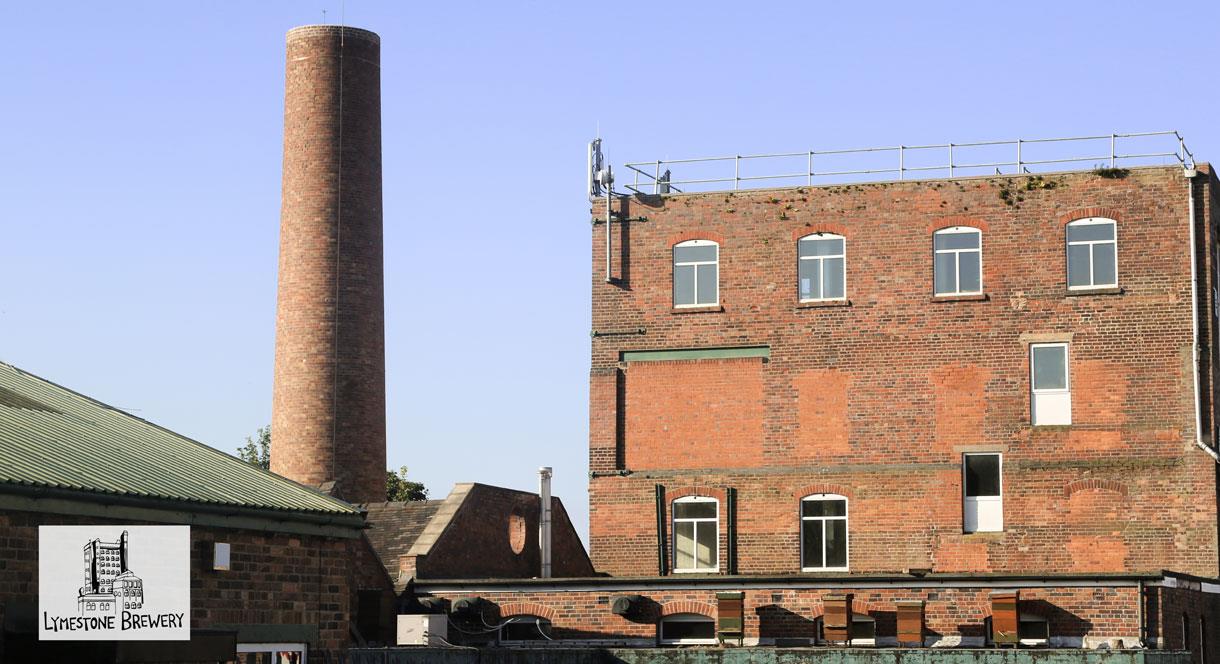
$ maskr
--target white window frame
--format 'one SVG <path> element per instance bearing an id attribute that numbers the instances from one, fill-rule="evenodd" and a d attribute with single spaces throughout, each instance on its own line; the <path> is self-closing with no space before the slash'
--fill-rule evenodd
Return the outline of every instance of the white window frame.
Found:
<path id="1" fill-rule="evenodd" d="M 535 644 L 541 642 L 545 643 L 554 640 L 553 636 L 550 636 L 541 630 L 540 621 L 550 628 L 553 633 L 553 625 L 551 621 L 543 617 L 530 614 L 519 614 L 506 618 L 497 631 L 497 642 L 503 644 Z M 542 632 L 538 639 L 512 639 L 504 638 L 504 628 L 510 624 L 533 624 L 538 631 Z"/>
<path id="2" fill-rule="evenodd" d="M 967 226 L 955 226 L 938 230 L 933 233 L 933 249 L 934 253 L 933 270 L 933 290 L 935 296 L 981 295 L 984 291 L 984 273 L 983 269 L 982 234 L 981 229 Z M 974 291 L 962 291 L 960 284 L 960 254 L 974 252 L 979 255 L 979 289 Z M 937 291 L 935 275 L 936 264 L 935 257 L 940 254 L 954 254 L 954 282 L 955 286 L 953 291 Z M 977 249 L 936 249 L 935 244 L 935 237 L 956 234 L 976 234 L 979 240 Z"/>
<path id="3" fill-rule="evenodd" d="M 236 654 L 255 653 L 271 653 L 274 657 L 275 653 L 285 651 L 299 651 L 302 656 L 299 664 L 307 664 L 308 658 L 308 645 L 304 643 L 236 643 Z"/>
<path id="4" fill-rule="evenodd" d="M 846 269 L 846 238 L 842 235 L 831 233 L 814 233 L 799 238 L 797 243 L 798 257 L 798 298 L 800 302 L 844 301 L 847 296 Z M 843 295 L 835 297 L 823 297 L 807 298 L 801 297 L 800 280 L 800 269 L 801 261 L 809 261 L 816 262 L 819 276 L 819 282 L 822 292 L 825 293 L 824 264 L 825 259 L 833 259 L 842 258 L 842 271 Z M 801 241 L 810 240 L 836 240 L 843 240 L 843 250 L 840 254 L 820 256 L 802 256 L 800 252 Z"/>
<path id="5" fill-rule="evenodd" d="M 663 645 L 713 645 L 717 643 L 715 619 L 701 614 L 689 613 L 680 613 L 662 617 L 658 623 L 658 642 Z M 666 622 L 704 622 L 712 624 L 712 638 L 683 638 L 669 639 L 665 637 L 665 626 Z"/>
<path id="6" fill-rule="evenodd" d="M 850 563 L 850 502 L 846 496 L 828 493 L 818 493 L 803 497 L 798 505 L 798 518 L 800 522 L 799 544 L 800 548 L 801 568 L 802 572 L 848 571 Z M 848 565 L 837 567 L 811 567 L 806 565 L 804 558 L 805 549 L 804 545 L 805 529 L 809 522 L 817 522 L 819 527 L 823 528 L 823 560 L 825 560 L 826 552 L 825 522 L 832 520 L 842 520 L 845 525 L 845 551 Z M 814 500 L 843 500 L 845 505 L 845 515 L 841 517 L 804 517 L 803 512 L 803 503 Z"/>
<path id="7" fill-rule="evenodd" d="M 719 243 L 711 240 L 694 239 L 678 243 L 671 247 L 671 264 L 672 268 L 671 283 L 671 299 L 674 308 L 687 308 L 710 307 L 719 305 Z M 688 304 L 677 304 L 676 299 L 676 288 L 677 272 L 679 266 L 694 266 L 694 284 L 695 302 Z M 716 247 L 716 258 L 712 261 L 678 261 L 676 255 L 678 248 L 687 247 L 705 247 L 708 246 Z M 716 273 L 716 286 L 713 301 L 704 303 L 701 299 L 699 289 L 699 272 L 708 266 L 714 266 Z"/>
<path id="8" fill-rule="evenodd" d="M 961 471 L 963 518 L 962 528 L 964 533 L 989 532 L 1004 532 L 1003 505 L 1004 484 L 1003 477 L 1003 454 L 996 452 L 983 452 L 981 453 L 966 453 L 962 455 L 962 467 Z M 968 487 L 966 458 L 973 456 L 994 456 L 998 458 L 997 472 L 998 476 L 998 496 L 968 496 Z M 988 508 L 987 512 L 998 514 L 998 523 L 984 526 L 979 523 L 980 507 Z M 970 522 L 969 514 L 973 509 L 975 526 L 972 530 L 968 526 Z"/>
<path id="9" fill-rule="evenodd" d="M 1117 222 L 1112 219 L 1101 217 L 1090 217 L 1071 221 L 1065 227 L 1064 235 L 1065 241 L 1065 276 L 1069 289 L 1078 291 L 1111 288 L 1117 288 L 1119 281 L 1118 273 L 1117 234 Z M 1094 268 L 1093 251 L 1094 245 L 1109 244 L 1113 245 L 1115 272 L 1114 283 L 1097 283 L 1094 278 Z M 1075 286 L 1071 285 L 1070 250 L 1074 246 L 1089 246 L 1089 284 Z M 1113 226 L 1113 240 L 1082 240 L 1072 241 L 1068 239 L 1068 228 L 1092 225 L 1108 225 Z"/>
<path id="10" fill-rule="evenodd" d="M 1066 342 L 1046 343 L 1030 344 L 1029 353 L 1030 406 L 1031 426 L 1041 426 L 1070 425 L 1072 421 L 1071 378 L 1071 353 L 1070 344 Z M 1064 388 L 1037 388 L 1035 382 L 1034 353 L 1036 348 L 1062 347 L 1064 351 Z"/>
<path id="11" fill-rule="evenodd" d="M 674 573 L 714 573 L 719 571 L 720 560 L 719 555 L 720 533 L 719 528 L 719 500 L 713 497 L 699 496 L 686 496 L 674 500 L 671 504 L 672 561 Z M 677 526 L 678 522 L 692 522 L 694 526 L 692 536 L 696 547 L 699 541 L 700 523 L 706 528 L 708 523 L 714 528 L 716 544 L 713 550 L 715 557 L 715 566 L 708 568 L 678 568 L 678 545 Z M 716 510 L 715 517 L 681 518 L 677 517 L 677 504 L 710 503 L 715 504 Z M 694 555 L 694 564 L 698 566 L 698 556 Z"/>

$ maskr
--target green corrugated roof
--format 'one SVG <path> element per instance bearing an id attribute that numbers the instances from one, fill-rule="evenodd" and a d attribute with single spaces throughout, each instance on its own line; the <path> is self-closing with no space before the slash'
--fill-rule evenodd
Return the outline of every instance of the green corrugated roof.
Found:
<path id="1" fill-rule="evenodd" d="M 42 487 L 100 494 L 179 501 L 189 510 L 189 503 L 315 514 L 344 515 L 360 514 L 356 507 L 253 466 L 210 447 L 8 365 L 0 362 L 0 491 L 9 486 Z"/>

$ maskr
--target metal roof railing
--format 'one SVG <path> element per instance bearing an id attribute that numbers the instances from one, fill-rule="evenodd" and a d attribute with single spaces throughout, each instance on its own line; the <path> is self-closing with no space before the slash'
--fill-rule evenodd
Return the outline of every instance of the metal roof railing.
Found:
<path id="1" fill-rule="evenodd" d="M 1177 130 L 1076 137 L 897 146 L 649 161 L 624 164 L 632 173 L 633 181 L 624 185 L 633 192 L 659 194 L 683 191 L 679 184 L 698 191 L 728 191 L 729 187 L 714 187 L 731 184 L 731 190 L 764 186 L 784 186 L 857 183 L 871 181 L 858 176 L 888 176 L 892 179 L 905 180 L 917 173 L 920 179 L 982 175 L 1025 174 L 1054 165 L 1090 164 L 1094 167 L 1120 168 L 1125 166 L 1148 165 L 1151 160 L 1172 158 L 1184 168 L 1194 168 L 1194 157 Z M 691 174 L 685 179 L 674 178 L 675 166 Z M 768 165 L 777 172 L 754 172 L 757 164 Z M 889 162 L 875 163 L 881 157 Z M 732 177 L 726 171 L 731 163 Z"/>

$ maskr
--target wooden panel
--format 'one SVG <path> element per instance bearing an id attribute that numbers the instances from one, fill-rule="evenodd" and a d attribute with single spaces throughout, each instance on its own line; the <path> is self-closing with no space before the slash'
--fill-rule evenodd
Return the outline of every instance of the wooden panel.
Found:
<path id="1" fill-rule="evenodd" d="M 719 592 L 716 594 L 717 604 L 718 638 L 723 642 L 727 638 L 742 639 L 744 630 L 744 592 Z"/>
<path id="2" fill-rule="evenodd" d="M 921 647 L 924 642 L 924 603 L 921 599 L 916 601 L 896 601 L 897 615 L 897 639 L 900 645 L 914 646 Z"/>
<path id="3" fill-rule="evenodd" d="M 1014 591 L 991 593 L 992 613 L 992 639 L 995 644 L 1016 644 L 1018 640 L 1018 592 Z"/>
<path id="4" fill-rule="evenodd" d="M 831 594 L 823 596 L 823 634 L 826 641 L 833 643 L 846 643 L 849 639 L 849 632 L 852 614 L 851 609 L 853 594 L 848 593 L 844 594 Z"/>

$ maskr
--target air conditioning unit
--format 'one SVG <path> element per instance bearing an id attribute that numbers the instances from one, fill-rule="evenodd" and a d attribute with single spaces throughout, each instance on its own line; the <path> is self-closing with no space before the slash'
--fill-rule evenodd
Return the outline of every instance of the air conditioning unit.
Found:
<path id="1" fill-rule="evenodd" d="M 410 614 L 397 616 L 397 645 L 438 646 L 446 646 L 447 634 L 447 616 L 443 614 Z"/>

